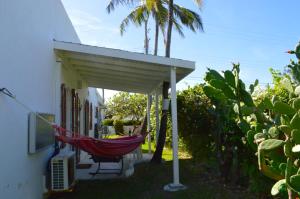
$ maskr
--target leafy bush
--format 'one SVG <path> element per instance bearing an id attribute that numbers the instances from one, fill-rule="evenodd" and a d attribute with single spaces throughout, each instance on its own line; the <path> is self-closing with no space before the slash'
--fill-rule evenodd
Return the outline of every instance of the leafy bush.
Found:
<path id="1" fill-rule="evenodd" d="M 113 124 L 115 131 L 116 134 L 119 135 L 124 135 L 124 127 L 123 129 L 124 126 L 122 120 L 116 120 L 118 119 L 114 120 Z"/>
<path id="2" fill-rule="evenodd" d="M 179 135 L 183 143 L 183 147 L 192 155 L 194 159 L 199 160 L 204 160 L 210 157 L 212 152 L 211 147 L 212 138 L 211 127 L 211 116 L 208 109 L 211 105 L 209 100 L 203 92 L 203 85 L 196 85 L 195 87 L 191 87 L 178 93 L 177 97 L 178 109 L 178 125 Z"/>
<path id="3" fill-rule="evenodd" d="M 130 126 L 141 125 L 141 121 L 133 120 L 123 120 L 123 125 L 126 126 Z"/>
<path id="4" fill-rule="evenodd" d="M 112 119 L 106 119 L 102 121 L 102 124 L 105 126 L 113 126 L 113 124 L 114 120 Z"/>
<path id="5" fill-rule="evenodd" d="M 124 126 L 128 126 L 141 125 L 141 121 L 133 120 L 121 120 Z M 102 121 L 102 124 L 106 126 L 114 126 L 114 119 L 106 119 Z"/>

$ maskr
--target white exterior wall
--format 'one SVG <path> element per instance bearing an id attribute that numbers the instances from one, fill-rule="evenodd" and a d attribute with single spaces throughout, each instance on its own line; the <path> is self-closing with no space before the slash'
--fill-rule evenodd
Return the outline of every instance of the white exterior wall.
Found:
<path id="1" fill-rule="evenodd" d="M 60 117 L 60 85 L 63 81 L 68 88 L 76 88 L 78 76 L 56 61 L 56 57 L 53 48 L 53 39 L 74 42 L 80 42 L 60 0 L 41 0 L 43 1 L 31 0 L 22 1 L 16 0 L 0 0 L 0 22 L 1 26 L 0 33 L 0 88 L 5 87 L 12 91 L 17 97 L 21 101 L 35 111 L 53 113 L 56 115 L 56 121 L 59 125 Z M 28 131 L 28 111 L 23 108 L 8 97 L 0 93 L 0 198 L 11 199 L 41 199 L 44 191 L 43 175 L 45 174 L 47 161 L 52 152 L 51 148 L 45 150 L 33 155 L 28 155 L 27 151 L 28 145 L 27 135 Z M 83 104 L 84 93 L 87 93 L 82 91 L 81 99 Z"/>

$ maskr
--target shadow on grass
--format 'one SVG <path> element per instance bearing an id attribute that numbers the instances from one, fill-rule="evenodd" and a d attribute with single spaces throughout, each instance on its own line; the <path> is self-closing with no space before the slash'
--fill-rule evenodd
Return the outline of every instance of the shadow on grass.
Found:
<path id="1" fill-rule="evenodd" d="M 181 182 L 187 186 L 187 190 L 171 193 L 163 191 L 163 186 L 171 182 L 172 178 L 172 161 L 167 161 L 160 165 L 156 164 L 146 163 L 140 164 L 136 166 L 134 175 L 128 178 L 111 180 L 106 180 L 82 181 L 78 182 L 73 192 L 53 195 L 49 198 L 54 199 L 94 199 L 98 198 L 121 199 L 133 199 L 135 198 L 148 199 L 152 198 L 157 199 L 183 199 L 187 198 L 204 199 L 226 199 L 239 198 L 243 199 L 250 198 L 255 198 L 250 195 L 244 190 L 230 189 L 224 186 L 214 175 L 214 171 L 210 171 L 205 167 L 200 164 L 196 163 L 191 159 L 180 160 L 180 172 Z"/>

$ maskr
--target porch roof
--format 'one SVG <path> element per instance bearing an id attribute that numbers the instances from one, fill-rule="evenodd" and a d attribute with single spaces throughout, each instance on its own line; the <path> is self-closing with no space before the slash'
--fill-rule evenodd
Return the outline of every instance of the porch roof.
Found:
<path id="1" fill-rule="evenodd" d="M 93 87 L 131 92 L 144 93 L 151 93 L 157 88 L 161 86 L 163 81 L 170 81 L 170 70 L 172 67 L 176 67 L 176 80 L 177 82 L 181 80 L 195 69 L 195 62 L 178 59 L 149 55 L 121 50 L 85 45 L 78 43 L 74 43 L 59 41 L 54 41 L 54 49 L 58 57 L 65 63 L 78 72 L 83 79 L 87 82 L 89 87 Z"/>

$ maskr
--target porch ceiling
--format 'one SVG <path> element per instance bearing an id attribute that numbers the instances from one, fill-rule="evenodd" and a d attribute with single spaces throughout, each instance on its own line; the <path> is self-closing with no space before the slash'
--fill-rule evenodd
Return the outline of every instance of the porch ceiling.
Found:
<path id="1" fill-rule="evenodd" d="M 79 73 L 83 79 L 87 82 L 89 87 L 93 87 L 131 92 L 144 93 L 151 93 L 157 88 L 161 86 L 163 81 L 170 81 L 170 71 L 171 67 L 176 67 L 176 76 L 177 82 L 181 80 L 195 69 L 195 62 L 157 56 L 143 54 L 114 49 L 85 45 L 77 43 L 64 42 L 60 41 L 54 41 L 54 49 L 57 55 L 61 60 Z"/>

